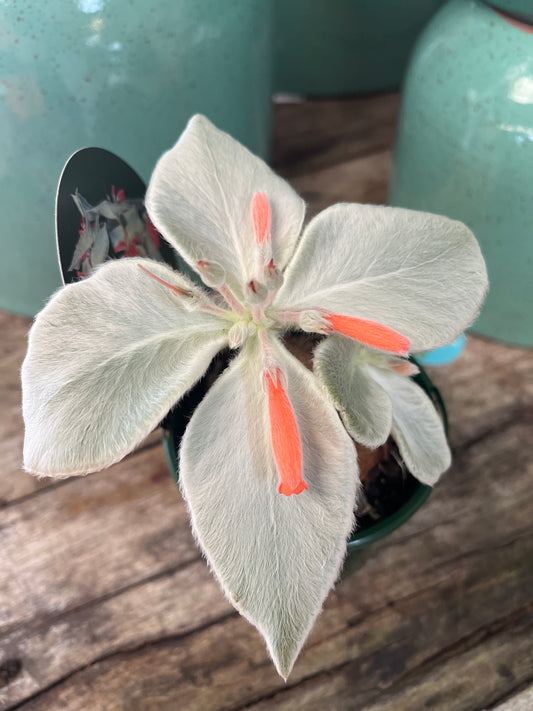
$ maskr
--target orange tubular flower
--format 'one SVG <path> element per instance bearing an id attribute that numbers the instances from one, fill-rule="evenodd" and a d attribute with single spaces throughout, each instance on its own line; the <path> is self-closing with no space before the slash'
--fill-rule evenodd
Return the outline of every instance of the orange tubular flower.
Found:
<path id="1" fill-rule="evenodd" d="M 383 351 L 392 353 L 403 356 L 407 355 L 409 351 L 410 343 L 409 339 L 396 331 L 379 323 L 364 319 L 331 313 L 327 313 L 322 317 L 331 325 L 331 329 L 371 347 Z"/>
<path id="2" fill-rule="evenodd" d="M 255 235 L 258 244 L 262 244 L 265 242 L 270 242 L 271 238 L 270 232 L 271 228 L 271 208 L 268 199 L 264 193 L 256 192 L 253 196 L 251 207 L 252 217 Z"/>
<path id="3" fill-rule="evenodd" d="M 300 493 L 308 488 L 302 476 L 302 453 L 300 436 L 293 409 L 286 392 L 281 383 L 279 369 L 276 373 L 276 382 L 267 370 L 265 374 L 267 385 L 270 428 L 273 451 L 277 469 L 280 479 L 278 491 L 287 496 Z"/>

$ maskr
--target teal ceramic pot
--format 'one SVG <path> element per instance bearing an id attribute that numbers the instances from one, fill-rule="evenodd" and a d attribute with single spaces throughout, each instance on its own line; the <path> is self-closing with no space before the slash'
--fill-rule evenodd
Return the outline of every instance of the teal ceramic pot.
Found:
<path id="1" fill-rule="evenodd" d="M 532 0 L 491 0 L 490 4 L 509 14 L 515 18 L 528 22 L 533 22 L 533 4 Z"/>
<path id="2" fill-rule="evenodd" d="M 397 87 L 402 77 L 410 49 L 421 30 L 444 0 L 320 0 L 274 0 L 275 50 L 275 87 L 277 91 L 313 95 L 331 95 L 373 91 Z"/>
<path id="3" fill-rule="evenodd" d="M 464 221 L 475 233 L 487 262 L 490 284 L 489 296 L 473 329 L 482 334 L 518 345 L 533 346 L 533 237 L 533 26 L 513 24 L 494 9 L 476 0 L 453 0 L 436 15 L 418 42 L 406 76 L 390 192 L 391 204 L 438 213 Z"/>
<path id="4" fill-rule="evenodd" d="M 0 4 L 0 128 L 3 142 L 0 157 L 0 307 L 30 315 L 38 311 L 60 282 L 54 238 L 54 206 L 56 185 L 65 161 L 77 148 L 94 145 L 109 149 L 124 158 L 147 181 L 158 156 L 175 142 L 191 114 L 202 112 L 257 153 L 266 155 L 270 131 L 271 57 L 271 12 L 269 0 L 224 0 L 222 12 L 220 0 L 19 0 Z"/>
<path id="5" fill-rule="evenodd" d="M 163 432 L 162 442 L 168 469 L 175 483 L 179 486 L 179 470 L 177 453 L 185 430 L 192 415 L 216 377 L 221 373 L 231 356 L 231 352 L 219 355 L 204 378 L 191 390 L 169 414 L 162 424 Z M 406 501 L 387 517 L 353 534 L 347 543 L 347 560 L 377 542 L 385 538 L 409 520 L 427 500 L 432 491 L 432 487 L 425 485 L 410 476 L 410 494 Z M 414 378 L 430 398 L 442 418 L 447 435 L 448 433 L 448 423 L 446 409 L 440 393 L 418 362 L 416 361 L 420 371 Z"/>

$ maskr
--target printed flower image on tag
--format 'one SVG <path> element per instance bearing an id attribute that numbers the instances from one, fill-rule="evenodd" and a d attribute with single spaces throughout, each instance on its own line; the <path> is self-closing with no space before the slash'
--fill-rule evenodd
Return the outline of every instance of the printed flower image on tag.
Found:
<path id="1" fill-rule="evenodd" d="M 175 266 L 173 251 L 151 223 L 144 205 L 145 184 L 131 167 L 111 152 L 96 148 L 87 148 L 76 152 L 65 165 L 58 188 L 56 208 L 56 227 L 58 255 L 64 283 L 69 283 L 88 276 L 100 264 L 108 260 L 126 257 L 144 257 Z"/>
<path id="2" fill-rule="evenodd" d="M 160 251 L 161 241 L 159 234 L 149 219 L 142 199 L 127 200 L 123 189 L 116 191 L 115 186 L 111 186 L 111 197 L 107 197 L 94 207 L 77 191 L 72 197 L 81 214 L 81 222 L 78 241 L 75 247 L 69 270 L 81 278 L 89 275 L 98 265 L 111 258 L 123 257 L 146 257 L 159 261 L 164 261 Z"/>

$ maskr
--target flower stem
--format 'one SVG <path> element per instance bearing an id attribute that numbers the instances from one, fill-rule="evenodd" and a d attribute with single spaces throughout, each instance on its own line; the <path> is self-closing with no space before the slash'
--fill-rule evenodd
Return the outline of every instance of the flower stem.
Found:
<path id="1" fill-rule="evenodd" d="M 227 285 L 228 284 L 223 284 L 217 289 L 227 303 L 234 312 L 240 315 L 245 314 L 245 309 L 235 296 Z"/>
<path id="2" fill-rule="evenodd" d="M 275 312 L 272 316 L 274 320 L 280 323 L 289 324 L 293 324 L 298 325 L 301 312 L 301 310 L 280 310 Z"/>
<path id="3" fill-rule="evenodd" d="M 199 305 L 201 310 L 207 313 L 213 314 L 229 320 L 234 320 L 233 316 L 234 316 L 233 312 L 218 306 L 209 300 L 209 299 L 205 297 L 200 300 Z"/>

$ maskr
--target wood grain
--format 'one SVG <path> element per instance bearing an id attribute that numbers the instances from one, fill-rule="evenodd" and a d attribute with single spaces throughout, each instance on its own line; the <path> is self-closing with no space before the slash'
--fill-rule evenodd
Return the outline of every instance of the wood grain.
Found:
<path id="1" fill-rule="evenodd" d="M 533 353 L 471 336 L 465 351 L 456 363 L 430 372 L 446 400 L 455 462 L 425 505 L 405 526 L 381 543 L 348 561 L 344 578 L 332 593 L 286 685 L 276 674 L 258 633 L 232 610 L 207 569 L 191 535 L 185 507 L 168 474 L 157 432 L 126 460 L 106 471 L 60 482 L 33 479 L 20 470 L 22 439 L 19 375 L 30 320 L 0 313 L 1 344 L 0 487 L 0 709 L 32 711 L 227 711 L 279 709 L 283 711 L 483 711 L 525 711 L 532 707 L 533 661 L 532 621 L 533 559 Z M 275 163 L 309 202 L 309 215 L 338 200 L 385 202 L 398 97 L 390 94 L 360 99 L 277 105 Z"/>
<path id="2" fill-rule="evenodd" d="M 122 702 L 116 708 L 154 708 L 221 709 L 239 708 L 276 692 L 275 705 L 283 709 L 359 708 L 386 690 L 396 691 L 412 675 L 431 678 L 451 655 L 478 655 L 487 641 L 520 631 L 520 645 L 511 677 L 499 674 L 500 663 L 491 671 L 492 697 L 506 693 L 531 674 L 531 665 L 523 662 L 531 656 L 531 608 L 533 538 L 530 514 L 533 496 L 522 468 L 532 477 L 533 466 L 524 455 L 511 479 L 481 441 L 460 455 L 454 467 L 425 508 L 415 518 L 369 556 L 362 556 L 355 571 L 331 595 L 287 686 L 274 673 L 259 636 L 245 621 L 232 615 L 183 638 L 181 628 L 174 629 L 176 613 L 171 608 L 163 628 L 168 636 L 129 653 L 115 653 L 120 641 L 108 639 L 109 651 L 103 652 L 100 638 L 101 662 L 86 668 L 71 666 L 71 676 L 26 706 L 30 709 L 67 708 L 72 709 L 105 708 L 105 699 L 120 695 Z M 496 442 L 503 458 L 512 454 L 528 429 L 520 423 L 503 431 Z M 106 613 L 91 611 L 98 631 L 98 620 L 113 608 L 119 612 L 115 626 L 109 619 L 104 629 L 126 637 L 119 604 L 112 606 L 106 601 Z M 199 575 L 195 587 L 199 600 L 216 599 L 215 584 Z M 86 631 L 67 626 L 70 649 L 87 649 Z M 138 586 L 130 598 L 133 605 L 146 599 L 145 586 Z M 53 684 L 56 669 L 50 670 L 45 657 L 40 672 Z M 483 500 L 479 495 L 490 484 L 493 490 L 504 489 L 502 494 Z M 455 672 L 449 678 L 446 693 L 457 696 Z M 486 685 L 488 670 L 484 669 L 477 682 Z M 189 615 L 199 615 L 194 601 L 190 601 Z M 330 675 L 338 676 L 333 699 Z M 510 643 L 505 643 L 501 658 L 511 651 Z M 496 514 L 501 519 L 497 531 L 492 524 Z M 40 667 L 38 655 L 33 661 L 33 670 Z M 65 675 L 68 659 L 63 661 L 62 671 Z M 270 699 L 258 708 L 269 708 Z"/>
<path id="3" fill-rule="evenodd" d="M 300 101 L 276 104 L 273 128 L 273 149 L 272 162 L 276 171 L 293 181 L 296 176 L 305 176 L 333 166 L 340 166 L 344 163 L 389 150 L 393 142 L 399 106 L 399 95 L 395 92 L 363 97 L 347 97 L 336 101 L 326 100 Z"/>
<path id="4" fill-rule="evenodd" d="M 3 594 L 0 615 L 0 628 L 4 633 L 40 618 L 70 610 L 98 597 L 105 596 L 129 586 L 133 583 L 198 558 L 197 549 L 189 534 L 189 524 L 185 508 L 169 475 L 161 446 L 146 449 L 110 469 L 83 478 L 73 479 L 62 486 L 43 491 L 3 510 L 0 537 L 3 562 L 0 572 L 0 588 Z"/>
<path id="5" fill-rule="evenodd" d="M 528 686 L 527 688 L 516 694 L 514 694 L 504 702 L 495 706 L 491 706 L 492 711 L 530 711 L 533 707 L 533 686 Z"/>
<path id="6" fill-rule="evenodd" d="M 30 319 L 16 317 L 0 311 L 0 360 L 1 364 L 0 391 L 1 412 L 0 421 L 0 461 L 1 465 L 0 488 L 0 508 L 11 500 L 40 488 L 39 480 L 21 472 L 23 431 L 19 377 L 20 368 L 25 354 L 27 333 L 31 324 Z"/>

